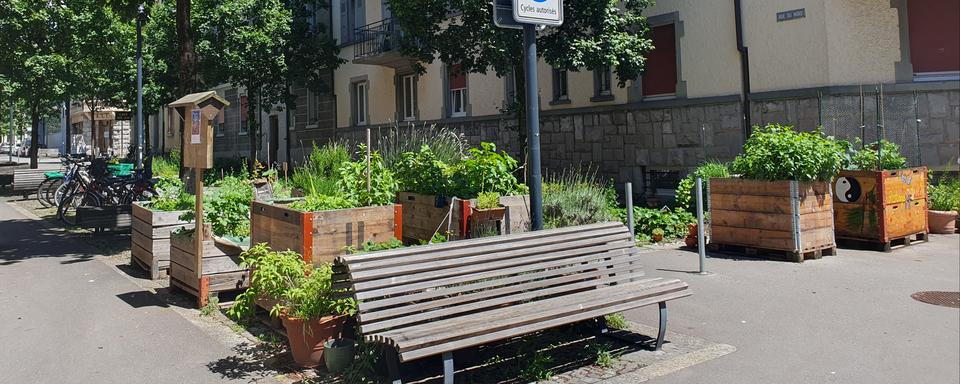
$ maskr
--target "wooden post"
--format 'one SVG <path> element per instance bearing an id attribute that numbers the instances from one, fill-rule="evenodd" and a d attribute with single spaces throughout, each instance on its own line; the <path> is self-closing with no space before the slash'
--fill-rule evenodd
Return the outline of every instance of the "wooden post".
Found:
<path id="1" fill-rule="evenodd" d="M 371 132 L 370 128 L 367 128 L 366 133 L 366 157 L 366 167 L 367 187 L 368 199 L 367 206 L 373 204 L 369 195 L 371 191 L 371 136 Z"/>
<path id="2" fill-rule="evenodd" d="M 196 264 L 195 269 L 198 280 L 203 276 L 202 271 L 203 244 L 204 236 L 204 218 L 202 202 L 203 198 L 203 168 L 194 168 L 195 196 L 195 228 L 194 232 L 195 240 L 195 248 Z"/>

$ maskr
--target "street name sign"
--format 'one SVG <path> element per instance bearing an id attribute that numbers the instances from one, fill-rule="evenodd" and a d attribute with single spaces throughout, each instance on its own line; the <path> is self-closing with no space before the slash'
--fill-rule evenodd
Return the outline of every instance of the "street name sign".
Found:
<path id="1" fill-rule="evenodd" d="M 515 21 L 519 23 L 543 25 L 558 26 L 562 24 L 563 20 L 563 7 L 562 0 L 513 0 L 513 14 Z"/>

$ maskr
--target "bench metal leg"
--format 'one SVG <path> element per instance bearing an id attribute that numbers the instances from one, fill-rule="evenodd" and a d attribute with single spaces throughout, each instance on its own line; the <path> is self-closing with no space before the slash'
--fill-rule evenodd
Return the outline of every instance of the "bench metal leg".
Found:
<path id="1" fill-rule="evenodd" d="M 442 355 L 443 362 L 444 376 L 444 384 L 454 384 L 454 365 L 452 352 L 444 352 Z"/>
<path id="2" fill-rule="evenodd" d="M 661 350 L 665 335 L 667 324 L 667 313 L 666 302 L 658 302 L 659 310 L 659 329 L 657 338 L 655 346 L 655 351 Z"/>
<path id="3" fill-rule="evenodd" d="M 384 353 L 386 360 L 388 372 L 389 379 L 392 384 L 402 384 L 402 379 L 400 375 L 399 368 L 399 358 L 395 350 L 389 347 L 384 347 Z"/>

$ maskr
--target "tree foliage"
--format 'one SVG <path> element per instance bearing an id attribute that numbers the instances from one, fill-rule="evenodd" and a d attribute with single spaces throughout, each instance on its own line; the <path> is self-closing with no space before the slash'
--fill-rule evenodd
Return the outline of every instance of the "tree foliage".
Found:
<path id="1" fill-rule="evenodd" d="M 522 31 L 497 27 L 492 23 L 490 2 L 486 0 L 388 0 L 394 18 L 403 30 L 400 47 L 404 53 L 418 59 L 415 68 L 422 73 L 425 69 L 422 63 L 429 63 L 436 59 L 448 64 L 459 65 L 462 71 L 484 73 L 492 69 L 498 76 L 505 76 L 522 62 Z M 647 36 L 646 18 L 640 13 L 652 2 L 648 0 L 615 1 L 611 0 L 566 0 L 564 8 L 564 24 L 558 27 L 549 27 L 539 32 L 537 39 L 538 54 L 552 66 L 573 71 L 598 69 L 609 66 L 614 70 L 621 86 L 638 76 L 644 68 L 644 53 L 653 48 L 652 42 Z"/>

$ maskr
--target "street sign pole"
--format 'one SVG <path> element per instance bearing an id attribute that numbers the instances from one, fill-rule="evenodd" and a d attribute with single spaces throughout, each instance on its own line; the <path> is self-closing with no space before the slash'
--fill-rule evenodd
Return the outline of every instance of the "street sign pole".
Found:
<path id="1" fill-rule="evenodd" d="M 144 8 L 142 4 L 138 8 L 137 25 L 137 49 L 136 54 L 137 76 L 137 107 L 136 126 L 134 135 L 136 139 L 136 149 L 135 153 L 136 159 L 136 169 L 143 169 L 144 130 L 143 119 L 143 100 L 142 61 L 142 26 L 144 14 Z"/>
<path id="2" fill-rule="evenodd" d="M 523 24 L 523 50 L 526 80 L 526 111 L 528 135 L 528 146 L 530 158 L 529 166 L 529 178 L 528 182 L 530 193 L 532 230 L 543 230 L 542 194 L 540 149 L 539 114 L 539 103 L 537 73 L 536 24 Z"/>

